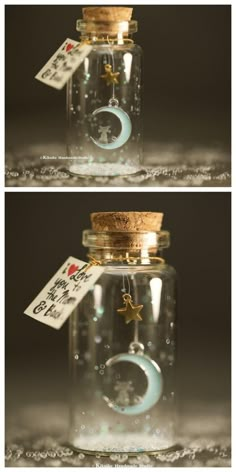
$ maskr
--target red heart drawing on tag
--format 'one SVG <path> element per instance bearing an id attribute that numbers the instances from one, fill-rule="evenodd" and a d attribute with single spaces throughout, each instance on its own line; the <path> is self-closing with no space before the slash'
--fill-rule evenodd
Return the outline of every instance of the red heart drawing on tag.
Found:
<path id="1" fill-rule="evenodd" d="M 78 270 L 79 266 L 77 266 L 74 264 L 73 264 L 69 267 L 68 272 L 68 276 L 72 275 L 72 274 Z"/>
<path id="2" fill-rule="evenodd" d="M 74 46 L 70 43 L 69 43 L 66 48 L 66 52 L 68 52 L 72 49 L 73 49 Z"/>

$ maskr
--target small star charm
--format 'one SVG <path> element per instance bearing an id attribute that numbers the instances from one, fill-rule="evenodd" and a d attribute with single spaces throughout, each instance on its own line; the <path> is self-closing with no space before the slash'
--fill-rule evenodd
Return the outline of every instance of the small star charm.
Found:
<path id="1" fill-rule="evenodd" d="M 112 67 L 110 64 L 106 64 L 105 67 L 105 74 L 101 75 L 101 78 L 105 80 L 107 85 L 108 86 L 112 84 L 117 84 L 119 83 L 118 78 L 120 74 L 119 72 L 114 72 L 112 71 Z"/>
<path id="2" fill-rule="evenodd" d="M 125 308 L 121 308 L 117 309 L 117 312 L 121 315 L 125 317 L 125 320 L 126 324 L 127 324 L 134 320 L 140 321 L 142 318 L 140 314 L 140 312 L 143 307 L 143 305 L 134 305 L 132 302 L 132 297 L 128 294 L 127 293 L 123 295 L 124 304 L 126 305 Z"/>

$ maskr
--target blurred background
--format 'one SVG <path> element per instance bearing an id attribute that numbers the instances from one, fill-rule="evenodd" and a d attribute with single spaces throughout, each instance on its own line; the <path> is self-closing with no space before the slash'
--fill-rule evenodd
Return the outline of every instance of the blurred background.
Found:
<path id="1" fill-rule="evenodd" d="M 214 165 L 224 163 L 226 168 L 230 163 L 231 95 L 231 5 L 131 5 L 134 7 L 133 18 L 139 21 L 139 31 L 133 38 L 144 49 L 143 81 L 144 163 L 148 165 L 173 164 L 212 165 L 212 173 Z M 38 166 L 40 155 L 49 155 L 62 154 L 65 147 L 65 90 L 57 91 L 38 82 L 34 77 L 49 58 L 66 38 L 79 39 L 75 27 L 76 19 L 82 18 L 82 6 L 68 5 L 6 5 L 6 146 L 8 161 L 13 167 L 19 165 L 26 157 Z M 218 185 L 228 185 L 222 180 L 218 179 Z M 22 180 L 21 185 L 28 185 Z"/>
<path id="2" fill-rule="evenodd" d="M 230 353 L 231 349 L 230 314 L 230 237 L 231 193 L 159 192 L 105 193 L 101 192 L 61 193 L 7 193 L 6 194 L 6 395 L 7 419 L 17 423 L 16 411 L 30 406 L 51 405 L 50 412 L 41 414 L 50 429 L 50 415 L 58 402 L 66 405 L 68 390 L 68 322 L 58 332 L 22 314 L 25 309 L 69 255 L 86 260 L 86 250 L 81 244 L 82 230 L 90 227 L 90 211 L 161 211 L 165 213 L 163 228 L 170 230 L 172 243 L 164 255 L 169 263 L 176 268 L 178 275 L 178 340 L 177 389 L 180 423 L 180 432 L 186 417 L 192 419 L 189 426 L 191 435 L 195 429 L 193 417 L 197 416 L 200 437 L 210 430 L 221 427 L 221 433 L 230 426 L 216 422 L 229 420 L 230 406 Z M 209 415 L 214 411 L 214 420 L 209 421 Z M 34 423 L 31 410 L 31 428 Z M 60 412 L 57 416 L 59 422 Z"/>

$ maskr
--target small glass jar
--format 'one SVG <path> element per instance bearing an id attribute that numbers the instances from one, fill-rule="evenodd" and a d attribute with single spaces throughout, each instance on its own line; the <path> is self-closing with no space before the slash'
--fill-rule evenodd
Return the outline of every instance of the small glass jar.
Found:
<path id="1" fill-rule="evenodd" d="M 80 43 L 91 44 L 92 50 L 75 72 L 67 85 L 68 146 L 69 170 L 74 174 L 85 176 L 112 176 L 133 174 L 139 171 L 142 151 L 141 140 L 141 122 L 140 118 L 141 108 L 141 48 L 133 42 L 132 36 L 137 30 L 137 21 L 127 20 L 127 10 L 129 17 L 133 9 L 122 7 L 102 7 L 102 15 L 97 18 L 90 15 L 90 10 L 100 13 L 101 7 L 91 8 L 87 7 L 84 20 L 77 20 L 77 31 L 81 33 Z M 104 19 L 104 11 L 109 13 L 109 21 Z M 118 20 L 113 21 L 113 15 L 116 19 L 118 10 Z"/>
<path id="2" fill-rule="evenodd" d="M 92 289 L 81 302 L 70 318 L 70 336 L 69 350 L 71 381 L 70 444 L 80 451 L 108 455 L 113 452 L 122 453 L 152 453 L 174 447 L 175 443 L 175 303 L 175 270 L 162 259 L 163 250 L 169 246 L 169 233 L 165 231 L 100 231 L 86 230 L 83 234 L 83 245 L 89 248 L 89 257 L 105 266 L 104 272 Z M 129 304 L 128 316 L 125 311 Z"/>

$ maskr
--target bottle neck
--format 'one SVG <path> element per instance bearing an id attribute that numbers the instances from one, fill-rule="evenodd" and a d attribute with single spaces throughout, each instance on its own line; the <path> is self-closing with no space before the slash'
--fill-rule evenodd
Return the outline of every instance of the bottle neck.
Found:
<path id="1" fill-rule="evenodd" d="M 127 45 L 133 44 L 134 42 L 131 36 L 124 35 L 123 33 L 117 33 L 117 35 L 100 35 L 96 33 L 87 33 L 82 35 L 81 36 L 81 42 L 94 45 L 106 46 Z"/>
<path id="2" fill-rule="evenodd" d="M 127 265 L 150 265 L 158 263 L 163 262 L 163 251 L 152 250 L 142 249 L 134 251 L 127 250 L 123 249 L 122 250 L 89 248 L 88 253 L 88 258 L 93 261 L 101 264 L 102 265 Z"/>
<path id="3" fill-rule="evenodd" d="M 169 246 L 169 233 L 165 231 L 157 232 L 159 233 L 151 232 L 98 232 L 87 230 L 83 232 L 83 245 L 88 248 L 88 257 L 92 260 L 100 262 L 103 265 L 131 265 L 154 264 L 162 261 L 163 249 Z"/>
<path id="4" fill-rule="evenodd" d="M 137 21 L 121 21 L 117 22 L 111 21 L 92 21 L 78 20 L 77 23 L 76 28 L 81 34 L 81 41 L 88 42 L 92 44 L 109 45 L 122 45 L 128 43 L 133 43 L 132 36 L 137 30 Z"/>

